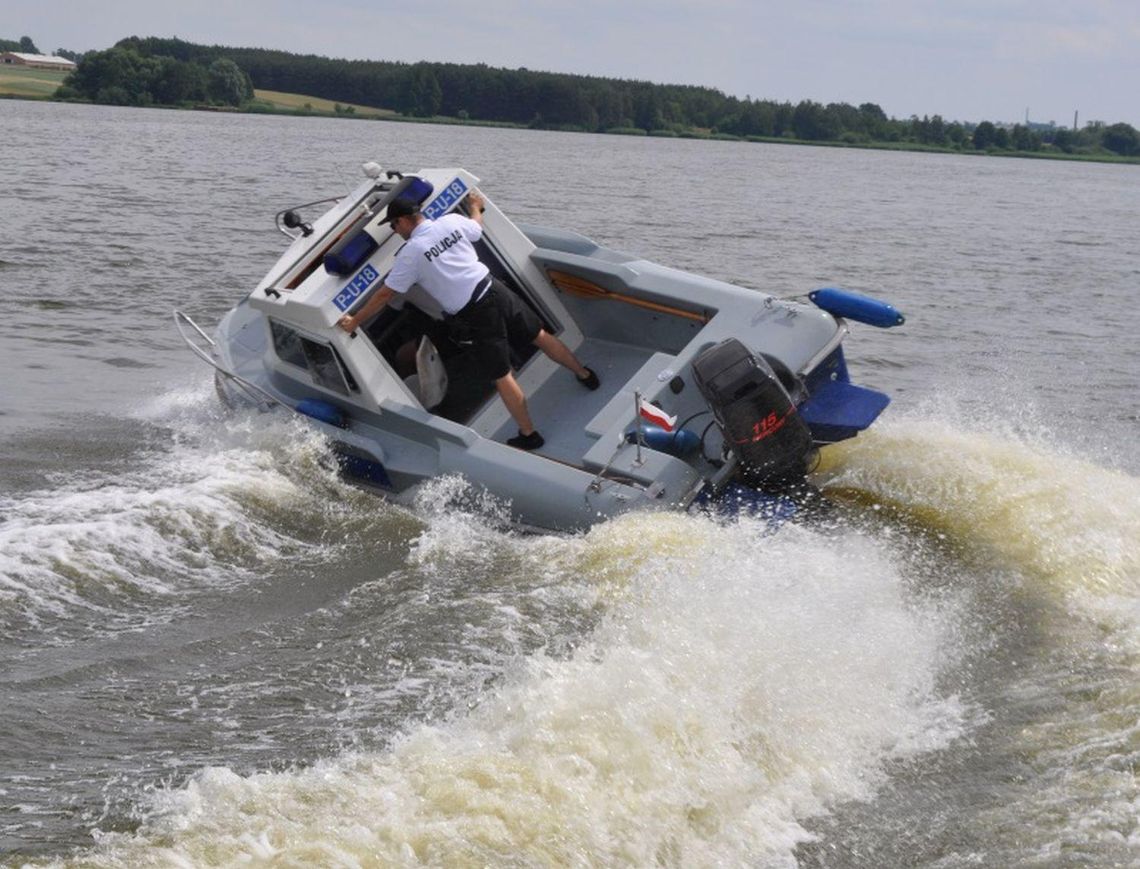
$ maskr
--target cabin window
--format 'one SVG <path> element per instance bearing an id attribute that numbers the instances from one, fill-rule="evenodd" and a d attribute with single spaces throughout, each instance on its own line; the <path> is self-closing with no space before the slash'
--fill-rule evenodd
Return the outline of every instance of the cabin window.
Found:
<path id="1" fill-rule="evenodd" d="M 283 361 L 304 368 L 308 367 L 302 344 L 302 340 L 296 331 L 270 318 L 270 323 L 274 348 L 279 358 Z"/>
<path id="2" fill-rule="evenodd" d="M 359 391 L 359 387 L 337 352 L 331 345 L 305 337 L 292 328 L 271 318 L 270 325 L 275 352 L 282 361 L 308 370 L 315 384 L 343 395 Z"/>

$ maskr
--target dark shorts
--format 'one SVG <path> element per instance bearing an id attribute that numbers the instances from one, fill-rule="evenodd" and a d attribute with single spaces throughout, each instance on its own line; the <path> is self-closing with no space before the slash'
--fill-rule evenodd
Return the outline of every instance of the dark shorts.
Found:
<path id="1" fill-rule="evenodd" d="M 473 364 L 479 374 L 493 381 L 501 378 L 511 371 L 510 348 L 512 344 L 520 346 L 533 343 L 542 328 L 541 322 L 535 313 L 528 307 L 507 287 L 497 280 L 493 280 L 490 288 L 479 302 L 467 306 L 449 319 L 454 339 L 462 343 L 471 342 Z"/>

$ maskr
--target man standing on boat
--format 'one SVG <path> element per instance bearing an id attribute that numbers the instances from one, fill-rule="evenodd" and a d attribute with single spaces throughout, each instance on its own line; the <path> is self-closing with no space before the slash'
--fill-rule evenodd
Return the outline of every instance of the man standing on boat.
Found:
<path id="1" fill-rule="evenodd" d="M 549 357 L 574 373 L 580 384 L 591 390 L 599 387 L 597 375 L 578 360 L 562 341 L 544 330 L 538 317 L 509 288 L 491 276 L 487 267 L 480 261 L 472 244 L 482 238 L 484 199 L 476 190 L 466 196 L 470 218 L 455 211 L 434 221 L 425 219 L 415 201 L 400 198 L 388 204 L 387 221 L 405 241 L 383 286 L 371 296 L 356 314 L 343 316 L 337 324 L 350 334 L 378 313 L 397 293 L 403 294 L 418 283 L 442 306 L 447 323 L 466 333 L 473 341 L 474 364 L 479 373 L 490 379 L 518 427 L 519 435 L 506 441 L 509 445 L 526 450 L 539 449 L 545 442 L 531 420 L 524 394 L 510 368 L 510 343 L 532 343 Z"/>

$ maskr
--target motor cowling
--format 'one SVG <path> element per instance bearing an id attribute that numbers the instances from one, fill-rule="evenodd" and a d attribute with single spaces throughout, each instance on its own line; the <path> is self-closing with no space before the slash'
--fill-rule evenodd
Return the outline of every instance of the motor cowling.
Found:
<path id="1" fill-rule="evenodd" d="M 694 379 L 722 431 L 726 447 L 737 457 L 742 481 L 757 488 L 773 488 L 798 483 L 806 475 L 808 459 L 813 449 L 813 441 L 809 430 L 796 411 L 796 407 L 773 368 L 763 357 L 753 353 L 737 338 L 728 338 L 702 351 L 693 361 Z"/>

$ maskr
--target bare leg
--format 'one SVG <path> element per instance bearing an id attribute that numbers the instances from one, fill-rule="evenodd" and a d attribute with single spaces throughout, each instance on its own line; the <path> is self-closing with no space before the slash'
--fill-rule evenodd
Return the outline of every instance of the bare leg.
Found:
<path id="1" fill-rule="evenodd" d="M 535 429 L 529 414 L 524 393 L 512 374 L 508 372 L 507 374 L 495 381 L 495 386 L 501 399 L 518 426 L 520 433 L 526 435 L 533 433 Z"/>
<path id="2" fill-rule="evenodd" d="M 532 342 L 551 359 L 572 371 L 579 379 L 584 378 L 589 374 L 588 369 L 584 366 L 561 340 L 541 329 L 538 335 Z"/>

